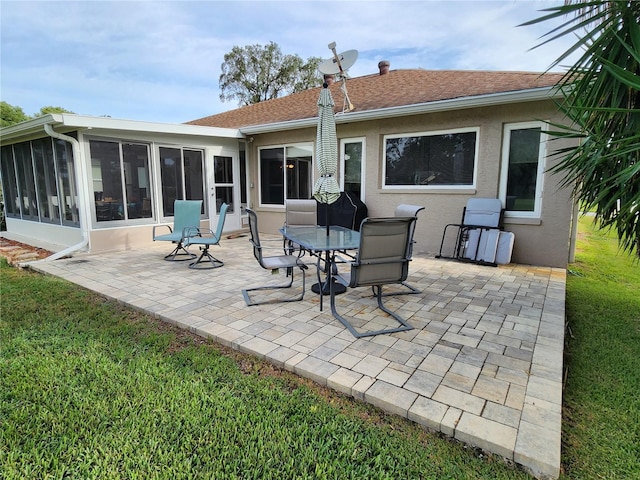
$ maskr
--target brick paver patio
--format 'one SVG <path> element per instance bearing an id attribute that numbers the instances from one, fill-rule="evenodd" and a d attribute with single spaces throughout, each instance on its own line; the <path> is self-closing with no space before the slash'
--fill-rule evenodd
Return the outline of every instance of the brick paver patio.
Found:
<path id="1" fill-rule="evenodd" d="M 320 312 L 319 299 L 309 288 L 316 279 L 313 259 L 307 274 L 307 292 L 303 301 L 246 307 L 241 289 L 284 280 L 284 276 L 262 270 L 253 257 L 247 236 L 223 240 L 220 247 L 212 247 L 212 253 L 226 264 L 220 269 L 198 271 L 187 268 L 187 262 L 165 262 L 162 257 L 171 249 L 164 243 L 148 249 L 92 255 L 78 254 L 72 258 L 29 264 L 34 270 L 55 275 L 147 312 L 223 344 L 266 359 L 297 374 L 435 430 L 523 465 L 539 478 L 558 478 L 560 468 L 562 375 L 566 270 L 512 264 L 495 268 L 415 256 L 410 266 L 409 283 L 423 290 L 421 294 L 387 297 L 388 306 L 399 311 L 415 329 L 407 332 L 355 339 L 331 314 L 327 297 Z M 339 312 L 353 317 L 357 329 L 374 329 L 394 324 L 378 310 L 370 289 L 353 289 L 337 298 Z M 301 276 L 297 273 L 294 285 L 299 287 Z"/>

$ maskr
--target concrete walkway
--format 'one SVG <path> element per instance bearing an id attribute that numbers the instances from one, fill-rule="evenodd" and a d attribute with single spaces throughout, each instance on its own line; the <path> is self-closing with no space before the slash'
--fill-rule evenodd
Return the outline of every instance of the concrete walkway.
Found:
<path id="1" fill-rule="evenodd" d="M 261 269 L 254 259 L 247 236 L 221 241 L 222 247 L 212 247 L 212 254 L 225 262 L 224 267 L 205 271 L 189 270 L 187 263 L 162 261 L 172 246 L 163 243 L 144 250 L 93 255 L 79 254 L 69 259 L 29 264 L 34 270 L 61 277 L 233 348 L 262 357 L 286 369 L 452 437 L 521 464 L 538 478 L 558 478 L 560 467 L 563 345 L 566 270 L 516 265 L 486 267 L 416 256 L 410 265 L 409 283 L 423 290 L 421 294 L 387 297 L 388 306 L 399 311 L 416 329 L 407 332 L 356 339 L 331 314 L 327 296 L 321 313 L 318 298 L 309 288 L 316 279 L 313 259 L 307 275 L 307 292 L 303 301 L 247 307 L 241 289 L 285 280 L 283 272 L 276 275 Z M 378 310 L 370 289 L 358 288 L 337 297 L 339 312 L 352 316 L 358 329 L 366 330 L 394 324 Z M 296 272 L 294 287 L 301 286 L 301 276 Z M 271 236 L 275 246 L 282 247 L 282 241 Z"/>

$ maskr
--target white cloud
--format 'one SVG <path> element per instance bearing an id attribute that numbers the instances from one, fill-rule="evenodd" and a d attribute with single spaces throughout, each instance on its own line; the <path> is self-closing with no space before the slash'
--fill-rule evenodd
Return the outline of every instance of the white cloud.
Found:
<path id="1" fill-rule="evenodd" d="M 521 23 L 539 16 L 539 10 L 563 2 L 502 0 L 498 1 L 345 1 L 341 2 L 205 1 L 64 2 L 2 1 L 2 70 L 1 89 L 2 99 L 33 114 L 45 105 L 57 105 L 79 113 L 154 121 L 181 122 L 234 108 L 236 104 L 219 102 L 218 78 L 224 55 L 235 45 L 278 43 L 284 53 L 295 53 L 305 59 L 311 56 L 330 57 L 329 42 L 336 41 L 339 51 L 358 49 L 360 57 L 349 73 L 354 76 L 376 73 L 378 60 L 389 59 L 393 68 L 522 70 L 543 71 L 567 48 L 561 41 L 532 52 L 528 51 L 551 26 L 516 27 Z"/>

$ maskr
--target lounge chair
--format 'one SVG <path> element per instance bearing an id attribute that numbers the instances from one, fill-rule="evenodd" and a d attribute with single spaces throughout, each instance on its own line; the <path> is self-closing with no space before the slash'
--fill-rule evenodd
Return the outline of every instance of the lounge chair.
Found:
<path id="1" fill-rule="evenodd" d="M 478 198 L 474 197 L 469 199 L 463 210 L 461 222 L 446 225 L 443 234 L 439 252 L 436 258 L 455 259 L 455 260 L 495 266 L 495 251 L 492 259 L 485 256 L 486 244 L 488 240 L 495 243 L 496 249 L 499 236 L 499 232 L 503 227 L 504 210 L 500 199 L 488 198 Z M 449 228 L 455 229 L 454 244 L 450 247 L 451 255 L 443 255 L 443 249 Z M 448 238 L 453 238 L 450 233 Z"/>

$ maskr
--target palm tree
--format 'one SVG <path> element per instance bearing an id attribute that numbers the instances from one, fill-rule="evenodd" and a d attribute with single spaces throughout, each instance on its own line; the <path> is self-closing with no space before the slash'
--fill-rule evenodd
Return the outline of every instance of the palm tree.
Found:
<path id="1" fill-rule="evenodd" d="M 529 25 L 550 20 L 564 19 L 562 23 L 544 36 L 542 45 L 566 35 L 577 35 L 577 41 L 551 65 L 550 70 L 580 50 L 582 54 L 557 86 L 563 94 L 559 107 L 569 120 L 570 125 L 555 125 L 551 136 L 580 139 L 579 147 L 556 151 L 561 158 L 558 164 L 550 171 L 564 175 L 563 184 L 573 187 L 573 194 L 585 210 L 594 210 L 598 222 L 602 228 L 615 228 L 622 250 L 640 255 L 640 2 L 633 0 L 598 1 L 567 1 L 562 5 L 542 10 L 548 14 L 522 25 Z"/>

